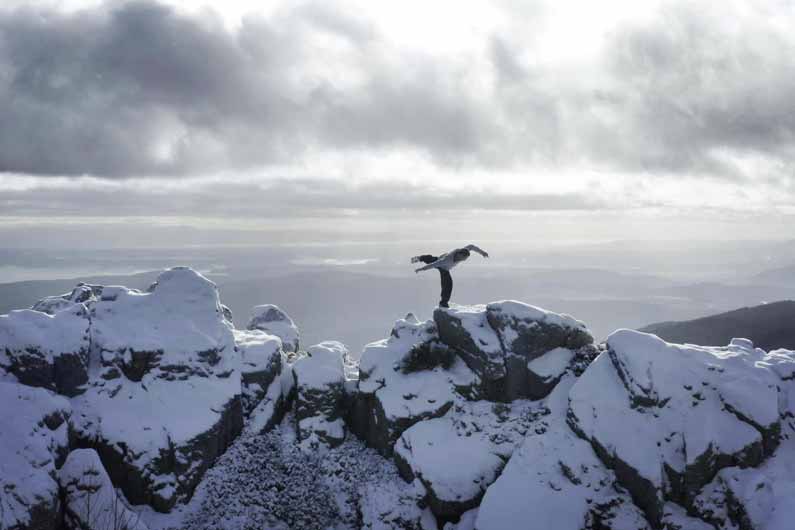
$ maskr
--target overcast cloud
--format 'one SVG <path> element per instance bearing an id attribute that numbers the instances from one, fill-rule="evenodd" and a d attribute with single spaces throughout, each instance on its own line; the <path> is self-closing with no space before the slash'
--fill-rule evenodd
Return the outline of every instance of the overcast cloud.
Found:
<path id="1" fill-rule="evenodd" d="M 674 204 L 697 208 L 700 201 L 788 207 L 793 201 L 793 162 L 795 162 L 795 25 L 793 6 L 780 2 L 655 2 L 627 17 L 620 4 L 588 25 L 590 14 L 557 9 L 555 2 L 489 2 L 487 12 L 495 18 L 471 16 L 472 31 L 453 31 L 438 14 L 413 13 L 418 29 L 433 37 L 429 21 L 438 24 L 438 42 L 445 45 L 412 46 L 390 33 L 389 14 L 380 19 L 348 2 L 289 2 L 266 13 L 252 13 L 231 24 L 219 2 L 217 9 L 183 10 L 150 0 L 53 7 L 50 5 L 0 8 L 0 204 L 6 216 L 97 214 L 184 215 L 197 209 L 212 215 L 263 216 L 321 209 L 439 209 L 594 210 Z M 450 26 L 457 20 L 456 3 L 447 4 Z"/>

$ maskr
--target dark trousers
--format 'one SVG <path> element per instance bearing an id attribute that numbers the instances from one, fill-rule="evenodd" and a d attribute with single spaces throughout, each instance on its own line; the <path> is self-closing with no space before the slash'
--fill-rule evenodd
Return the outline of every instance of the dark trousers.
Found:
<path id="1" fill-rule="evenodd" d="M 451 297 L 453 286 L 452 276 L 448 270 L 439 268 L 438 270 L 440 274 L 441 286 L 441 297 L 439 305 L 442 307 L 448 307 L 448 303 Z M 423 255 L 418 257 L 419 261 L 428 264 L 435 262 L 438 258 L 437 256 L 429 255 Z"/>

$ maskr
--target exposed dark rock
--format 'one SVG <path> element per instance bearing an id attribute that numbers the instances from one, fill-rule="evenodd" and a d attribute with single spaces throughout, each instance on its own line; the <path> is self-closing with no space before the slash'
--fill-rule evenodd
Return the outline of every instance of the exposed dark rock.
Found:
<path id="1" fill-rule="evenodd" d="M 566 365 L 559 365 L 553 373 L 549 372 L 549 363 L 540 363 L 544 370 L 534 373 L 527 365 L 554 350 L 564 348 L 569 351 L 589 345 L 594 341 L 583 324 L 570 317 L 553 313 L 518 302 L 508 301 L 493 303 L 486 306 L 460 306 L 449 309 L 437 308 L 434 314 L 440 340 L 452 348 L 480 378 L 481 386 L 477 396 L 496 401 L 510 401 L 521 398 L 540 399 L 549 394 L 565 371 Z"/>
<path id="2" fill-rule="evenodd" d="M 69 402 L 64 398 L 43 389 L 10 382 L 0 381 L 0 456 L 0 527 L 11 530 L 60 530 L 62 523 L 62 515 L 57 476 L 57 467 L 63 464 L 69 445 L 68 421 L 72 412 Z"/>
<path id="3" fill-rule="evenodd" d="M 88 380 L 87 368 L 90 343 L 89 334 L 90 322 L 84 306 L 80 304 L 73 305 L 51 316 L 41 312 L 29 310 L 15 311 L 8 315 L 0 316 L 0 367 L 15 375 L 20 382 L 27 385 L 45 388 L 69 396 L 74 396 L 82 392 L 82 387 Z"/>

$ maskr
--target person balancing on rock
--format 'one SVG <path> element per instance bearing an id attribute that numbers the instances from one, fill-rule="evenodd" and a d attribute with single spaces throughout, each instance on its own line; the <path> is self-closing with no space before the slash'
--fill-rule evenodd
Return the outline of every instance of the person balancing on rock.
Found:
<path id="1" fill-rule="evenodd" d="M 448 303 L 452 294 L 453 282 L 450 272 L 451 269 L 469 258 L 471 251 L 475 251 L 487 259 L 489 257 L 488 253 L 474 245 L 470 244 L 462 248 L 458 248 L 437 257 L 429 254 L 416 256 L 411 258 L 411 263 L 416 263 L 421 262 L 427 264 L 415 270 L 416 273 L 434 268 L 439 270 L 441 282 L 441 299 L 439 303 L 439 307 L 449 307 Z"/>

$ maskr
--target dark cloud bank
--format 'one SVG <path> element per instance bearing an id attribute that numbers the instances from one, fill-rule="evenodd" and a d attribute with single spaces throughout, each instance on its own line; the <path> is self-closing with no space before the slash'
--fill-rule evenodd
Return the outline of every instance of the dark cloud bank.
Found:
<path id="1" fill-rule="evenodd" d="M 652 23 L 615 30 L 595 76 L 566 72 L 572 83 L 562 86 L 554 69 L 526 65 L 512 35 L 495 35 L 482 49 L 496 83 L 487 96 L 472 87 L 461 67 L 428 55 L 392 48 L 366 21 L 323 4 L 309 4 L 265 18 L 247 18 L 240 28 L 230 32 L 212 15 L 188 15 L 151 1 L 134 1 L 70 13 L 25 9 L 0 11 L 0 171 L 37 175 L 94 175 L 104 178 L 189 175 L 290 163 L 309 153 L 329 150 L 413 148 L 429 155 L 437 165 L 451 168 L 589 164 L 618 170 L 740 178 L 752 176 L 736 163 L 737 157 L 762 157 L 779 173 L 787 175 L 795 157 L 795 86 L 794 35 L 767 26 L 762 15 L 728 25 L 706 9 L 667 7 Z M 344 83 L 313 69 L 324 59 L 309 37 L 320 33 L 334 39 L 356 59 L 358 83 Z"/>

